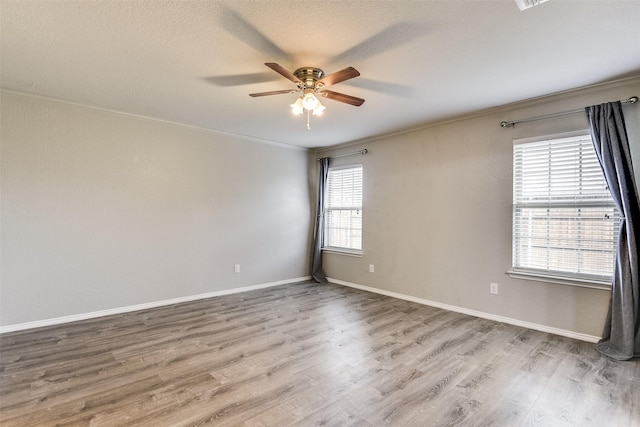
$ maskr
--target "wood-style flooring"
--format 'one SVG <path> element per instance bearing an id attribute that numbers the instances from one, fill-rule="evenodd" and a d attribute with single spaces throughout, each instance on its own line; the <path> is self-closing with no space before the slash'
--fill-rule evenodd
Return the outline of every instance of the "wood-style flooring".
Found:
<path id="1" fill-rule="evenodd" d="M 17 426 L 273 426 L 640 426 L 640 361 L 615 362 L 599 354 L 587 343 L 330 284 L 301 283 L 265 289 L 0 336 L 0 426 Z"/>

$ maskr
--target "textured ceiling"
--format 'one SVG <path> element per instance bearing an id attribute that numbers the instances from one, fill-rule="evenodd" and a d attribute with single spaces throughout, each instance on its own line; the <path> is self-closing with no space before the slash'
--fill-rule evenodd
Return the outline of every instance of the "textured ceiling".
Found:
<path id="1" fill-rule="evenodd" d="M 640 1 L 579 1 L 553 0 L 521 13 L 513 0 L 479 1 L 291 1 L 287 0 L 241 1 L 16 1 L 0 0 L 0 86 L 5 89 L 28 93 L 301 147 L 323 147 L 394 132 L 482 109 L 640 73 Z M 296 99 L 296 93 L 251 99 L 248 93 L 294 88 L 292 83 L 262 64 L 275 61 L 292 71 L 301 66 L 314 66 L 330 73 L 352 65 L 362 76 L 330 87 L 334 90 L 366 99 L 364 106 L 356 107 L 325 99 L 325 116 L 311 118 L 311 131 L 306 130 L 306 117 L 293 117 L 288 106 Z"/>

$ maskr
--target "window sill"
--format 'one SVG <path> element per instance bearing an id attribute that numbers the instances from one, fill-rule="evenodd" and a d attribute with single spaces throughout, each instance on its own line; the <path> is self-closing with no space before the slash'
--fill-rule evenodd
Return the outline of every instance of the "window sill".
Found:
<path id="1" fill-rule="evenodd" d="M 611 291 L 611 284 L 608 282 L 577 278 L 569 278 L 539 273 L 520 271 L 514 271 L 510 270 L 506 272 L 510 277 L 519 279 L 537 281 L 579 287 Z"/>
<path id="2" fill-rule="evenodd" d="M 326 247 L 321 249 L 324 252 L 334 254 L 351 256 L 358 257 L 362 257 L 363 253 L 362 251 L 345 249 L 341 248 L 330 247 Z"/>

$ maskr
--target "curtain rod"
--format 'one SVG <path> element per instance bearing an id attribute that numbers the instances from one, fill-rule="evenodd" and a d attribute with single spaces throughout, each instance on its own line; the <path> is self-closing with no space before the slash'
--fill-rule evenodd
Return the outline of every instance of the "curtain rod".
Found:
<path id="1" fill-rule="evenodd" d="M 552 114 L 512 121 L 502 121 L 499 125 L 503 128 L 513 127 L 515 124 L 540 120 L 562 116 L 567 115 L 580 113 L 586 111 L 583 107 L 582 109 L 571 110 Z M 634 104 L 638 102 L 639 98 L 637 96 L 633 96 L 625 100 L 619 101 L 623 104 Z"/>
<path id="2" fill-rule="evenodd" d="M 330 159 L 334 159 L 338 158 L 343 157 L 360 154 L 363 155 L 369 152 L 368 151 L 367 149 L 362 149 L 362 150 L 354 152 L 342 154 L 334 156 L 329 157 Z M 317 161 L 320 161 L 321 159 L 322 158 L 317 158 Z"/>

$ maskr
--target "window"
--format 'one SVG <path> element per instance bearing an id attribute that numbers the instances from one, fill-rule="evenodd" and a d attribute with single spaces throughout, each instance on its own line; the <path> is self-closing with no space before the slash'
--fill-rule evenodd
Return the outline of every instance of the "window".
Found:
<path id="1" fill-rule="evenodd" d="M 605 182 L 590 135 L 582 135 L 530 142 L 515 141 L 513 155 L 514 168 L 513 189 L 513 272 L 598 282 L 610 282 L 614 266 L 615 248 L 619 226 L 619 215 Z"/>
<path id="2" fill-rule="evenodd" d="M 363 184 L 363 170 L 362 165 L 337 168 L 329 168 L 326 191 L 327 192 L 324 233 L 324 248 L 342 251 L 350 251 L 358 253 L 362 251 L 362 206 Z"/>

